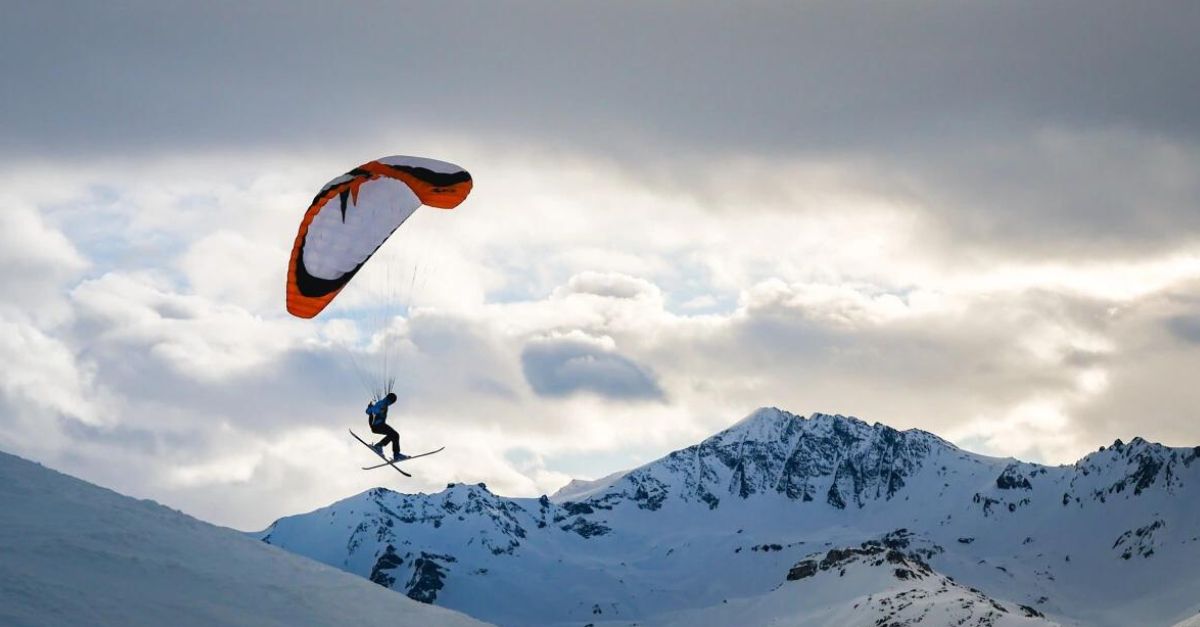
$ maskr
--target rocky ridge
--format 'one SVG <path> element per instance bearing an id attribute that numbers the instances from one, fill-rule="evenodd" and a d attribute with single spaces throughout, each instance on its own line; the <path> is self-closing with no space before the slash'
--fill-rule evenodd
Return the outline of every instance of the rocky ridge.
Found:
<path id="1" fill-rule="evenodd" d="M 766 407 L 704 441 L 627 472 L 566 488 L 554 497 L 527 499 L 499 497 L 482 486 L 457 484 L 433 495 L 405 495 L 378 488 L 308 514 L 280 520 L 258 536 L 266 541 L 353 572 L 422 601 L 444 605 L 499 624 L 562 624 L 629 620 L 662 625 L 706 607 L 728 606 L 734 599 L 763 598 L 791 586 L 808 586 L 845 560 L 888 577 L 862 580 L 870 586 L 939 582 L 919 595 L 921 607 L 957 607 L 962 624 L 991 624 L 1016 617 L 1070 624 L 1119 625 L 1133 617 L 1166 626 L 1200 609 L 1200 578 L 1191 566 L 1200 556 L 1200 467 L 1196 448 L 1170 448 L 1138 439 L 1105 447 L 1070 466 L 1047 466 L 968 453 L 926 431 L 897 429 L 844 416 L 815 414 L 807 418 Z M 563 592 L 547 599 L 548 588 Z"/>

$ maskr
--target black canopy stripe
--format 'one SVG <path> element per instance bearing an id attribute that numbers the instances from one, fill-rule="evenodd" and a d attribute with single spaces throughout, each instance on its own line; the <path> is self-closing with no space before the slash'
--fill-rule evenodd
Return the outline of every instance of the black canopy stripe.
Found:
<path id="1" fill-rule="evenodd" d="M 340 202 L 340 209 L 342 221 L 344 225 L 346 217 L 347 204 L 350 194 L 349 187 L 340 192 L 339 196 Z"/>
<path id="2" fill-rule="evenodd" d="M 399 172 L 406 173 L 420 180 L 436 187 L 445 187 L 452 186 L 459 183 L 472 180 L 468 172 L 461 170 L 454 172 L 447 173 L 434 171 L 423 167 L 400 165 L 388 165 L 388 167 Z"/>

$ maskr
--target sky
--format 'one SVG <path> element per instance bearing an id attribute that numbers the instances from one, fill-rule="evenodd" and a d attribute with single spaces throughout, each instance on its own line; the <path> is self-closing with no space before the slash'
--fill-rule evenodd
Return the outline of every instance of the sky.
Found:
<path id="1" fill-rule="evenodd" d="M 899 428 L 927 429 L 973 452 L 1068 465 L 1111 440 L 1138 436 L 1176 446 L 1200 445 L 1200 160 L 1200 4 L 1193 2 L 616 2 L 450 2 L 15 3 L 0 24 L 0 264 L 0 448 L 130 495 L 150 498 L 216 523 L 250 531 L 375 486 L 433 493 L 451 482 L 484 482 L 499 495 L 531 496 L 642 464 L 717 432 L 759 407 L 850 415 Z M 301 216 L 322 184 L 362 162 L 393 153 L 442 159 L 471 171 L 475 190 L 455 211 L 420 209 L 325 312 L 312 321 L 293 318 L 284 310 L 285 267 Z M 390 414 L 405 450 L 447 449 L 411 465 L 411 481 L 388 470 L 359 471 L 374 459 L 344 431 L 366 431 L 364 408 L 386 361 L 400 400 Z"/>

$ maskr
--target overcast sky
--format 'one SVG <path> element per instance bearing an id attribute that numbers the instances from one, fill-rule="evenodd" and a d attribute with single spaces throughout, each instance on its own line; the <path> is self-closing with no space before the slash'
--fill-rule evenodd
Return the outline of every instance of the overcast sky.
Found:
<path id="1" fill-rule="evenodd" d="M 376 485 L 403 491 L 435 491 L 452 481 L 485 482 L 498 494 L 530 496 L 552 492 L 572 477 L 596 478 L 694 443 L 761 406 L 846 414 L 903 428 L 928 429 L 974 452 L 1065 464 L 1116 438 L 1142 437 L 1176 446 L 1200 445 L 1200 177 L 1200 2 L 906 2 L 507 2 L 15 3 L 0 22 L 0 361 L 0 448 L 128 494 L 154 499 L 216 523 L 252 530 Z M 314 320 L 292 319 L 284 310 L 284 276 L 299 219 L 322 184 L 361 162 L 396 153 L 456 162 L 473 173 L 475 190 L 454 212 L 420 209 L 326 313 Z M 405 450 L 448 449 L 412 465 L 413 478 L 357 468 L 373 460 L 344 430 L 364 429 L 365 382 L 387 353 L 401 401 L 391 412 Z"/>

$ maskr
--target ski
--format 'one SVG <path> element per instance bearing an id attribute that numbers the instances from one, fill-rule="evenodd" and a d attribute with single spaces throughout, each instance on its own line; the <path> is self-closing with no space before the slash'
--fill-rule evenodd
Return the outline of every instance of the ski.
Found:
<path id="1" fill-rule="evenodd" d="M 417 455 L 408 456 L 393 463 L 399 463 L 434 454 L 444 450 L 445 446 L 441 448 Z M 393 462 L 383 464 L 379 464 L 361 468 L 364 470 L 370 470 L 380 468 Z"/>
<path id="2" fill-rule="evenodd" d="M 412 475 L 399 468 L 382 454 L 378 453 L 370 444 L 361 438 L 351 430 L 349 430 L 350 434 L 357 440 L 386 462 L 384 465 L 389 465 L 406 477 L 412 477 Z"/>

